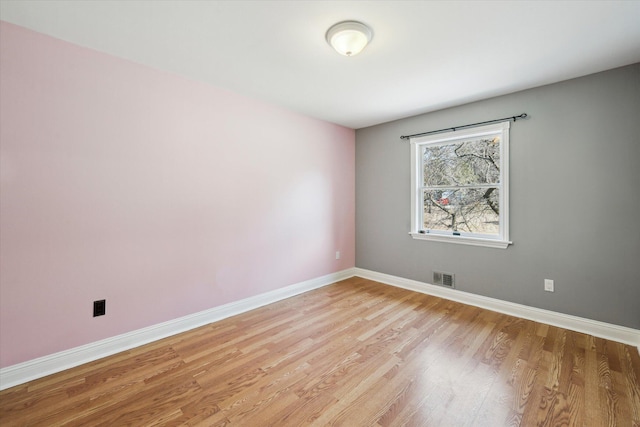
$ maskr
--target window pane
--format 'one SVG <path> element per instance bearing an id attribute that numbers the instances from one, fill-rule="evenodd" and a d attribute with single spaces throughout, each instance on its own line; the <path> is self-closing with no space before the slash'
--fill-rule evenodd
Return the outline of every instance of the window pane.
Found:
<path id="1" fill-rule="evenodd" d="M 424 191 L 424 219 L 423 229 L 466 232 L 499 235 L 499 188 L 467 188 L 463 189 L 437 190 Z"/>
<path id="2" fill-rule="evenodd" d="M 424 146 L 423 153 L 424 186 L 454 186 L 493 183 L 498 183 L 500 178 L 500 136 L 492 135 L 486 137 L 444 145 Z"/>

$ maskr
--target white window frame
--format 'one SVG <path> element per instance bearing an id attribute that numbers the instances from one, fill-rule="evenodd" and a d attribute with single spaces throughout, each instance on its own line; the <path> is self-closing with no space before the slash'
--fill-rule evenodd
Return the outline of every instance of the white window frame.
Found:
<path id="1" fill-rule="evenodd" d="M 454 243 L 505 249 L 512 243 L 509 239 L 509 135 L 510 121 L 431 135 L 414 137 L 410 139 L 411 147 L 411 228 L 410 235 L 415 239 Z M 422 194 L 424 190 L 423 183 L 423 176 L 422 147 L 429 145 L 448 145 L 460 140 L 465 140 L 494 134 L 500 134 L 500 182 L 494 186 L 499 189 L 499 201 L 500 205 L 499 220 L 499 232 L 498 236 L 459 232 L 436 230 L 422 230 L 423 225 L 424 199 Z"/>

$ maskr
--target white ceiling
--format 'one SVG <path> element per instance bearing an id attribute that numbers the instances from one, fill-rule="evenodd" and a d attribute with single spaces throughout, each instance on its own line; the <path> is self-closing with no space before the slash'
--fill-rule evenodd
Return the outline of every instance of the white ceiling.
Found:
<path id="1" fill-rule="evenodd" d="M 65 40 L 159 69 L 166 70 L 288 108 L 307 115 L 353 128 L 360 128 L 426 112 L 584 75 L 640 61 L 640 1 L 250 1 L 165 1 L 112 0 L 108 1 L 0 0 L 0 19 Z M 325 32 L 333 24 L 343 20 L 359 20 L 369 25 L 374 33 L 372 43 L 357 57 L 338 56 L 325 42 Z"/>

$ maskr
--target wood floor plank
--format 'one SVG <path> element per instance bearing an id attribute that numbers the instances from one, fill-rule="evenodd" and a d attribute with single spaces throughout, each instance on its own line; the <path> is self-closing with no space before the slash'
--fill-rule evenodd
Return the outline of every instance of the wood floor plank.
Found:
<path id="1" fill-rule="evenodd" d="M 640 365 L 640 354 L 636 353 L 631 346 L 626 346 L 620 349 L 621 359 L 621 376 L 626 380 L 627 390 L 627 400 L 630 406 L 631 418 L 633 427 L 640 427 L 640 372 L 636 367 Z"/>
<path id="2" fill-rule="evenodd" d="M 353 277 L 267 306 L 0 392 L 0 426 L 153 426 L 383 426 L 511 426 L 607 426 L 640 427 L 640 356 L 634 347 L 607 340 Z"/>

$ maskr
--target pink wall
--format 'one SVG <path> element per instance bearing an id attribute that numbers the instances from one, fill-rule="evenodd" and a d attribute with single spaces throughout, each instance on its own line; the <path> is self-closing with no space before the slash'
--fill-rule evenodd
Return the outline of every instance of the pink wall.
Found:
<path id="1" fill-rule="evenodd" d="M 355 146 L 354 131 L 216 88 L 70 44 L 4 22 L 0 24 L 0 100 L 1 185 L 0 218 L 0 367 L 4 367 L 148 326 L 354 266 Z M 107 298 L 107 316 L 92 318 L 92 301 Z M 343 258 L 335 260 L 335 250 L 340 250 Z"/>

